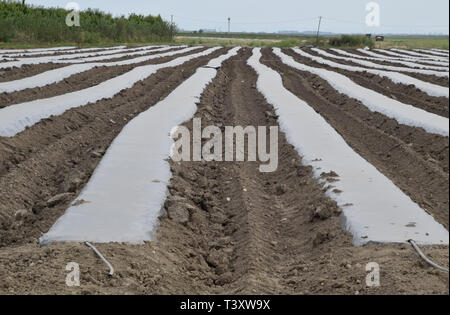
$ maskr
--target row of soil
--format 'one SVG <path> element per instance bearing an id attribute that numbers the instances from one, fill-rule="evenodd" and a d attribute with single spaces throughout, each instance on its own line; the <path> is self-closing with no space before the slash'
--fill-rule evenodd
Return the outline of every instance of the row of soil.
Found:
<path id="1" fill-rule="evenodd" d="M 100 52 L 105 51 L 105 49 L 100 48 L 98 49 L 86 52 L 81 52 L 65 51 L 59 51 L 51 53 L 45 53 L 36 55 L 28 56 L 21 56 L 17 58 L 24 59 L 33 58 L 48 57 L 65 56 L 70 57 L 70 55 L 75 54 L 90 54 L 94 55 L 96 53 Z M 127 49 L 131 49 L 127 52 L 135 52 L 140 50 L 138 50 L 129 48 Z M 157 48 L 156 46 L 155 48 L 146 49 L 150 51 Z M 116 50 L 106 50 L 108 51 L 112 53 Z M 73 59 L 75 58 L 71 58 L 69 59 Z"/>
<path id="2" fill-rule="evenodd" d="M 285 53 L 293 57 L 298 62 L 314 67 L 324 68 L 331 71 L 338 72 L 346 76 L 356 83 L 362 86 L 399 101 L 445 117 L 449 117 L 449 105 L 448 98 L 444 97 L 433 97 L 411 85 L 407 85 L 399 83 L 395 83 L 390 79 L 369 73 L 365 72 L 356 72 L 339 69 L 315 62 L 308 58 L 303 57 L 291 50 L 284 50 Z"/>
<path id="3" fill-rule="evenodd" d="M 366 60 L 380 65 L 395 67 L 399 67 L 415 69 L 421 69 L 421 68 L 417 66 L 413 67 L 407 66 L 401 63 L 398 63 L 397 60 L 393 59 L 392 61 L 382 60 Z M 362 57 L 368 57 L 370 58 L 371 56 L 365 54 L 355 49 L 351 49 L 353 50 L 348 50 L 348 52 Z M 436 65 L 432 65 L 425 63 L 417 62 L 413 60 L 408 61 L 410 62 L 422 65 L 440 67 Z M 448 70 L 443 66 L 442 65 L 443 70 L 435 70 L 437 71 L 448 72 Z M 340 56 L 339 54 L 331 50 L 327 52 Z"/>
<path id="4" fill-rule="evenodd" d="M 326 197 L 322 186 L 312 176 L 311 168 L 303 166 L 301 158 L 285 140 L 283 132 L 279 137 L 279 167 L 275 173 L 259 173 L 259 163 L 227 162 L 170 162 L 173 176 L 169 186 L 170 194 L 165 204 L 166 211 L 161 217 L 156 241 L 142 245 L 122 244 L 95 244 L 114 267 L 117 273 L 110 278 L 103 263 L 88 247 L 81 244 L 54 244 L 41 248 L 34 243 L 4 247 L 0 253 L 0 293 L 79 294 L 228 294 L 233 293 L 268 294 L 448 294 L 448 277 L 425 264 L 409 246 L 384 245 L 352 246 L 350 236 L 342 230 L 337 205 Z M 201 118 L 203 126 L 246 125 L 275 126 L 277 122 L 273 109 L 256 89 L 257 74 L 245 63 L 251 52 L 244 48 L 239 55 L 224 63 L 213 82 L 208 85 L 199 102 L 196 117 Z M 365 266 L 369 262 L 379 262 L 382 274 L 382 286 L 367 288 Z M 81 287 L 68 287 L 65 283 L 66 276 L 65 267 L 68 261 L 79 262 L 81 272 Z M 423 250 L 439 264 L 448 264 L 448 247 L 430 247 Z M 192 120 L 184 124 L 192 130 Z M 181 74 L 179 66 L 173 74 Z M 92 128 L 98 129 L 100 125 L 92 124 Z"/>
<path id="5" fill-rule="evenodd" d="M 352 148 L 384 174 L 417 203 L 436 218 L 436 220 L 448 228 L 449 214 L 449 179 L 448 175 L 449 155 L 449 138 L 427 133 L 422 129 L 399 124 L 395 120 L 378 113 L 372 112 L 358 101 L 339 93 L 324 80 L 313 74 L 296 70 L 285 65 L 269 50 L 264 50 L 264 62 L 283 74 L 283 82 L 290 91 L 305 101 L 326 119 L 330 125 L 338 131 Z"/>
<path id="6" fill-rule="evenodd" d="M 382 51 L 376 51 L 374 52 L 383 56 L 383 57 L 392 58 L 404 58 L 408 59 L 408 60 L 413 62 L 422 64 L 426 65 L 430 65 L 431 64 L 424 62 L 423 60 L 411 59 L 408 58 L 412 57 L 418 57 L 416 56 L 406 55 L 400 56 L 396 56 L 390 55 Z M 431 60 L 429 61 L 434 61 L 432 60 Z M 447 62 L 448 64 L 448 61 Z"/>
<path id="7" fill-rule="evenodd" d="M 77 91 L 91 87 L 130 71 L 136 67 L 146 65 L 165 63 L 177 58 L 198 52 L 205 49 L 201 49 L 173 56 L 162 57 L 139 63 L 130 65 L 106 67 L 99 66 L 87 71 L 82 72 L 71 76 L 59 82 L 42 87 L 32 88 L 10 93 L 6 93 L 0 94 L 0 108 L 19 103 L 31 101 L 38 99 L 42 99 Z"/>
<path id="8" fill-rule="evenodd" d="M 7 68 L 5 69 L 0 69 L 0 82 L 4 82 L 22 79 L 28 77 L 33 76 L 46 71 L 68 66 L 69 64 L 65 63 L 63 64 L 53 63 L 39 63 L 41 64 L 29 65 L 24 65 L 20 67 Z M 100 62 L 111 62 L 120 61 L 137 57 L 135 56 L 131 56 L 127 57 L 117 58 L 112 58 L 108 60 L 103 60 Z M 153 54 L 159 52 L 152 52 L 150 49 L 148 54 Z M 172 49 L 165 52 L 175 50 Z"/>
<path id="9" fill-rule="evenodd" d="M 414 78 L 427 82 L 445 87 L 449 87 L 449 77 L 441 77 L 433 75 L 428 75 L 419 73 L 400 71 L 393 71 L 396 72 L 401 73 Z M 346 65 L 365 68 L 365 67 L 357 63 L 340 59 L 335 58 L 325 57 L 321 55 L 310 49 L 306 49 L 305 51 L 312 55 L 319 57 L 344 65 Z M 404 69 L 408 67 L 403 66 Z M 383 71 L 385 69 L 378 69 Z M 389 69 L 384 71 L 390 71 Z"/>
<path id="10" fill-rule="evenodd" d="M 194 59 L 178 67 L 162 69 L 148 78 L 121 92 L 112 99 L 106 99 L 67 111 L 62 115 L 46 119 L 12 138 L 0 138 L 0 226 L 0 246 L 16 243 L 33 242 L 50 228 L 79 190 L 88 180 L 106 149 L 128 121 L 160 100 L 189 76 L 199 67 L 205 65 L 210 59 L 223 53 L 226 49 L 221 49 L 210 55 Z M 29 214 L 25 220 L 17 219 L 17 210 L 25 209 Z M 58 196 L 58 202 L 46 202 L 54 196 Z"/>

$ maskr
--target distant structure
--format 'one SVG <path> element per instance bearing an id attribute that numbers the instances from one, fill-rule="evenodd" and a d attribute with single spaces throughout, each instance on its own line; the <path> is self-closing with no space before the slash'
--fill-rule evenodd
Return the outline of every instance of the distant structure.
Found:
<path id="1" fill-rule="evenodd" d="M 217 32 L 216 29 L 202 29 L 200 30 L 204 33 L 216 33 Z"/>
<path id="2" fill-rule="evenodd" d="M 380 35 L 379 35 L 375 37 L 375 40 L 378 41 L 384 41 L 385 37 Z"/>

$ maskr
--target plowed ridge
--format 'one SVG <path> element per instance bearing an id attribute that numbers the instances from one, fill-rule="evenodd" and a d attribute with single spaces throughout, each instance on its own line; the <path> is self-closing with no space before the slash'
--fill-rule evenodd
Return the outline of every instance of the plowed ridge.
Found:
<path id="1" fill-rule="evenodd" d="M 443 61 L 448 62 L 450 58 L 427 55 L 422 53 L 418 53 L 410 50 L 397 49 L 393 48 L 391 50 L 401 54 L 409 56 L 413 56 L 418 57 L 424 59 L 429 59 L 439 61 Z"/>
<path id="2" fill-rule="evenodd" d="M 323 56 L 352 62 L 371 68 L 382 69 L 392 71 L 405 72 L 418 73 L 428 75 L 434 75 L 440 77 L 449 77 L 449 72 L 444 72 L 428 70 L 414 69 L 402 67 L 391 66 L 387 66 L 374 63 L 366 61 L 351 57 L 346 57 L 334 55 L 320 49 L 316 48 L 312 48 L 312 50 Z"/>
<path id="3" fill-rule="evenodd" d="M 170 52 L 125 60 L 115 62 L 103 63 L 93 63 L 77 64 L 51 70 L 26 78 L 12 81 L 0 83 L 0 93 L 4 92 L 9 93 L 24 90 L 30 88 L 40 87 L 59 82 L 73 75 L 101 66 L 109 67 L 135 64 L 158 58 L 170 56 L 187 52 L 198 48 L 200 47 L 191 47 Z M 159 52 L 179 47 L 165 47 L 152 50 L 151 52 Z M 139 52 L 136 54 L 146 54 L 150 52 Z M 125 54 L 120 57 L 128 56 Z"/>
<path id="4" fill-rule="evenodd" d="M 357 51 L 366 55 L 385 60 L 396 61 L 400 61 L 413 62 L 423 64 L 435 65 L 448 68 L 449 67 L 449 63 L 447 62 L 443 62 L 413 58 L 406 58 L 390 55 L 380 54 L 370 50 L 358 48 Z"/>
<path id="5" fill-rule="evenodd" d="M 130 57 L 138 55 L 145 55 L 151 53 L 164 51 L 179 48 L 184 48 L 188 46 L 167 46 L 165 47 L 157 48 L 149 50 L 147 49 L 140 49 L 136 51 L 130 52 L 120 53 L 109 55 L 97 56 L 78 59 L 62 60 L 61 59 L 60 63 L 72 63 L 95 62 L 102 61 L 106 60 L 117 59 L 125 57 Z"/>
<path id="6" fill-rule="evenodd" d="M 449 50 L 437 49 L 434 48 L 429 51 L 431 51 L 442 52 L 446 54 L 448 57 L 449 53 Z"/>
<path id="7" fill-rule="evenodd" d="M 116 50 L 126 49 L 126 46 L 115 46 L 113 47 L 105 47 L 99 48 L 95 47 L 91 48 L 76 49 L 53 51 L 45 51 L 29 52 L 25 52 L 10 54 L 3 54 L 4 57 L 14 58 L 21 57 L 36 56 L 38 55 L 63 53 L 64 54 L 82 53 L 86 52 Z"/>
<path id="8" fill-rule="evenodd" d="M 46 48 L 26 49 L 14 49 L 4 50 L 0 50 L 0 54 L 15 53 L 37 52 L 59 51 L 69 50 L 77 48 L 74 46 L 68 46 L 66 47 L 60 47 Z"/>
<path id="9" fill-rule="evenodd" d="M 198 69 L 195 74 L 185 81 L 166 98 L 128 123 L 110 147 L 78 199 L 86 202 L 72 205 L 67 211 L 55 224 L 48 233 L 40 239 L 41 244 L 57 241 L 94 241 L 99 243 L 116 242 L 124 242 L 139 243 L 150 240 L 157 225 L 157 220 L 167 193 L 167 185 L 171 176 L 169 164 L 165 159 L 169 158 L 170 148 L 173 142 L 170 136 L 171 129 L 192 117 L 196 110 L 196 104 L 206 86 L 218 74 L 216 69 L 225 60 L 237 54 L 239 48 L 234 48 L 226 54 L 214 59 L 205 67 Z"/>
<path id="10" fill-rule="evenodd" d="M 380 49 L 374 49 L 374 50 L 386 55 L 383 56 L 387 57 L 385 56 L 387 55 L 397 57 L 404 59 L 417 61 L 442 65 L 448 65 L 449 61 L 448 60 L 438 61 L 427 58 L 423 58 L 415 56 L 402 54 L 393 51 Z"/>
<path id="11" fill-rule="evenodd" d="M 396 72 L 381 70 L 371 69 L 359 67 L 340 64 L 323 58 L 311 55 L 300 49 L 294 48 L 293 50 L 301 56 L 306 57 L 316 62 L 330 66 L 336 68 L 354 72 L 365 72 L 374 74 L 383 77 L 385 77 L 391 80 L 395 83 L 399 83 L 407 85 L 413 85 L 424 92 L 431 96 L 441 97 L 443 96 L 449 98 L 449 88 L 425 82 L 404 74 Z"/>
<path id="12" fill-rule="evenodd" d="M 416 68 L 433 70 L 442 71 L 449 71 L 448 67 L 437 66 L 425 65 L 408 61 L 399 60 L 391 59 L 392 58 L 367 57 L 351 53 L 347 51 L 340 49 L 331 48 L 332 51 L 340 55 L 346 56 L 358 59 L 369 60 L 394 63 L 405 65 L 410 68 Z M 336 58 L 340 56 L 338 56 L 333 56 L 333 58 Z M 364 50 L 362 49 L 358 49 L 358 51 Z"/>
<path id="13" fill-rule="evenodd" d="M 433 55 L 445 57 L 449 57 L 448 51 L 447 53 L 431 50 L 418 49 L 414 49 L 414 51 L 421 53 L 424 53 L 424 55 Z"/>
<path id="14" fill-rule="evenodd" d="M 167 67 L 174 67 L 194 58 L 207 55 L 218 49 L 218 46 L 198 53 L 178 58 L 167 63 L 137 67 L 130 71 L 100 84 L 86 89 L 49 98 L 37 100 L 9 106 L 0 110 L 0 136 L 11 137 L 22 131 L 27 127 L 31 126 L 43 119 L 55 115 L 59 115 L 71 108 L 82 106 L 99 100 L 103 98 L 110 98 L 125 89 L 130 88 L 137 82 L 144 79 L 153 74 L 160 69 Z"/>
<path id="15" fill-rule="evenodd" d="M 122 49 L 118 50 L 105 50 L 93 53 L 83 53 L 67 54 L 52 56 L 41 57 L 29 58 L 22 58 L 16 61 L 11 61 L 0 64 L 0 69 L 3 69 L 17 67 L 21 67 L 24 65 L 31 65 L 45 63 L 74 63 L 83 62 L 82 60 L 78 61 L 73 58 L 83 58 L 95 56 L 112 55 L 118 52 L 131 51 L 128 49 Z M 155 48 L 155 46 L 148 46 L 139 48 L 139 50 L 144 50 L 151 49 Z"/>
<path id="16" fill-rule="evenodd" d="M 280 48 L 274 48 L 274 53 L 281 58 L 284 63 L 290 66 L 303 71 L 307 71 L 317 75 L 326 80 L 330 85 L 341 93 L 347 95 L 360 101 L 368 108 L 372 111 L 380 113 L 392 118 L 396 119 L 399 123 L 411 126 L 424 128 L 428 132 L 448 136 L 449 134 L 449 119 L 436 115 L 417 108 L 413 106 L 401 103 L 384 95 L 361 86 L 355 83 L 345 76 L 336 72 L 320 68 L 311 67 L 297 62 L 291 57 L 281 52 Z M 301 50 L 294 49 L 296 52 Z"/>
<path id="17" fill-rule="evenodd" d="M 351 149 L 340 135 L 317 113 L 306 103 L 298 98 L 283 87 L 281 76 L 275 71 L 260 63 L 261 53 L 260 49 L 255 48 L 253 54 L 248 63 L 256 70 L 259 75 L 257 86 L 267 99 L 276 109 L 281 127 L 287 135 L 288 140 L 303 158 L 303 162 L 313 167 L 315 175 L 318 179 L 322 173 L 336 172 L 339 180 L 332 184 L 338 189 L 328 193 L 343 209 L 346 227 L 353 235 L 353 242 L 358 245 L 371 242 L 380 243 L 402 243 L 412 238 L 423 244 L 448 244 L 448 233 L 444 227 L 438 223 L 415 203 L 374 167 Z M 275 49 L 276 53 L 280 54 L 279 50 Z"/>

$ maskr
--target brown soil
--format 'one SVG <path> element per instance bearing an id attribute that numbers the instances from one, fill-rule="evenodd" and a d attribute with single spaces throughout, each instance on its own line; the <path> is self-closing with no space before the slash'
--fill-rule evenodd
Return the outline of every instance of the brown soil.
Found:
<path id="1" fill-rule="evenodd" d="M 394 58 L 403 58 L 399 56 L 395 56 L 384 53 L 380 51 L 373 51 L 376 53 L 383 56 L 383 57 Z M 430 65 L 431 64 L 423 62 L 416 60 L 412 60 L 412 62 L 426 65 Z M 405 56 L 406 59 L 409 56 Z M 413 57 L 415 56 L 410 56 Z"/>
<path id="2" fill-rule="evenodd" d="M 449 103 L 447 98 L 443 97 L 435 97 L 431 96 L 411 85 L 408 86 L 404 84 L 396 83 L 387 78 L 382 77 L 369 73 L 348 71 L 341 69 L 338 70 L 335 68 L 315 62 L 308 58 L 303 57 L 289 49 L 282 51 L 291 56 L 298 62 L 314 67 L 318 67 L 341 73 L 352 80 L 356 83 L 362 86 L 397 100 L 403 103 L 408 104 L 445 117 L 449 117 Z"/>
<path id="3" fill-rule="evenodd" d="M 56 64 L 52 63 L 43 63 L 45 64 L 29 65 L 24 65 L 18 69 L 17 67 L 4 69 L 0 69 L 0 82 L 4 82 L 9 81 L 16 80 L 35 75 L 50 70 L 62 67 L 67 65 Z"/>
<path id="4" fill-rule="evenodd" d="M 417 203 L 427 210 L 442 224 L 448 228 L 449 216 L 449 179 L 448 175 L 449 155 L 449 141 L 447 137 L 429 134 L 422 129 L 398 124 L 395 120 L 369 110 L 358 101 L 339 93 L 324 80 L 313 74 L 296 70 L 285 65 L 268 50 L 264 50 L 264 57 L 269 65 L 279 72 L 290 75 L 283 75 L 283 82 L 288 89 L 309 104 L 327 120 L 341 135 L 351 147 L 390 179 Z"/>
<path id="5" fill-rule="evenodd" d="M 154 59 L 136 64 L 130 65 L 107 67 L 96 67 L 90 70 L 73 75 L 60 82 L 42 87 L 27 89 L 11 93 L 6 93 L 0 94 L 0 108 L 19 103 L 40 99 L 47 98 L 80 90 L 94 86 L 132 70 L 136 67 L 146 65 L 163 63 L 168 62 L 179 57 L 185 56 L 206 49 L 202 49 L 182 54 Z"/>
<path id="6" fill-rule="evenodd" d="M 192 60 L 178 67 L 162 69 L 147 79 L 136 84 L 133 88 L 123 91 L 113 98 L 66 111 L 63 115 L 46 119 L 12 138 L 0 138 L 0 218 L 3 228 L 0 232 L 0 247 L 10 244 L 34 241 L 42 232 L 47 231 L 64 210 L 66 205 L 76 196 L 70 196 L 56 207 L 44 208 L 45 202 L 57 194 L 75 192 L 87 182 L 101 157 L 100 153 L 104 152 L 128 121 L 157 102 L 166 95 L 199 67 L 203 65 L 211 58 L 220 54 L 220 50 L 210 55 Z M 37 215 L 30 217 L 30 222 L 26 220 L 18 227 L 14 221 L 14 212 L 21 209 L 32 209 Z"/>
<path id="7" fill-rule="evenodd" d="M 396 72 L 402 73 L 406 75 L 423 81 L 442 86 L 449 87 L 449 78 L 447 77 L 440 77 L 433 75 L 427 75 L 418 73 L 406 72 L 402 71 L 398 71 Z M 325 59 L 338 63 L 345 65 L 347 65 L 359 67 L 365 67 L 361 65 L 360 64 L 349 61 L 347 61 L 340 59 L 326 57 Z M 323 58 L 324 57 L 310 49 L 305 49 L 305 51 L 312 55 L 318 56 Z M 401 66 L 405 68 L 407 68 L 406 66 L 402 65 Z M 380 69 L 378 70 L 382 70 L 384 69 Z M 390 70 L 385 70 L 388 71 Z"/>
<path id="8" fill-rule="evenodd" d="M 155 52 L 151 50 L 150 50 L 144 55 L 127 56 L 119 58 L 113 58 L 102 60 L 101 59 L 100 63 L 117 62 L 130 59 L 142 57 L 150 55 L 166 53 L 174 51 L 182 50 L 179 48 L 174 48 L 172 49 L 161 52 L 159 51 Z M 198 50 L 194 50 L 189 52 L 190 53 L 196 52 Z"/>
<path id="9" fill-rule="evenodd" d="M 413 69 L 422 69 L 418 67 L 410 67 L 400 63 L 396 63 L 394 59 L 392 62 L 391 62 L 379 60 L 368 60 L 366 61 L 372 62 L 378 64 L 389 66 L 405 67 Z M 368 55 L 362 53 L 357 50 L 348 50 L 350 53 L 364 57 L 372 57 Z M 410 61 L 410 62 L 418 64 L 421 64 L 429 66 L 438 66 L 419 62 L 415 61 Z M 329 53 L 335 54 L 337 54 L 332 51 L 330 49 Z M 437 71 L 441 71 L 441 70 L 435 70 Z M 442 70 L 443 73 L 445 70 Z"/>
<path id="10" fill-rule="evenodd" d="M 57 52 L 49 53 L 45 53 L 37 55 L 28 56 L 18 57 L 19 58 L 24 58 L 22 59 L 31 58 L 35 58 L 53 56 L 68 56 L 72 54 L 74 54 L 73 52 L 69 51 L 55 51 Z M 99 50 L 95 50 L 84 52 L 75 53 L 76 54 L 82 53 L 86 53 L 93 54 L 102 51 L 104 51 L 104 49 L 97 49 Z M 155 48 L 149 49 L 147 49 L 149 52 L 154 49 L 156 49 L 156 46 Z M 134 52 L 138 50 L 136 50 L 129 50 L 129 52 Z M 112 49 L 111 52 L 113 51 Z"/>
<path id="11" fill-rule="evenodd" d="M 0 213 L 11 232 L 3 234 L 0 252 L 0 293 L 147 294 L 244 294 L 448 294 L 448 276 L 427 266 L 409 246 L 352 246 L 350 235 L 342 230 L 336 204 L 325 196 L 323 187 L 312 176 L 311 168 L 304 166 L 300 157 L 281 133 L 279 140 L 279 167 L 275 173 L 259 173 L 259 163 L 227 162 L 171 163 L 173 175 L 169 188 L 171 193 L 166 202 L 167 211 L 161 217 L 156 241 L 144 245 L 100 244 L 96 246 L 117 270 L 113 277 L 108 277 L 106 267 L 89 248 L 81 244 L 55 244 L 40 248 L 35 242 L 41 231 L 46 231 L 66 207 L 67 201 L 52 208 L 34 206 L 38 211 L 18 221 L 12 218 L 15 209 L 32 207 L 56 194 L 71 191 L 76 195 L 87 181 L 99 159 L 91 154 L 106 149 L 128 119 L 128 114 L 143 111 L 166 95 L 208 59 L 223 51 L 173 69 L 165 69 L 115 98 L 74 110 L 36 125 L 11 139 L 0 139 L 0 160 L 11 167 L 0 172 Z M 272 126 L 277 124 L 273 110 L 256 88 L 256 74 L 246 63 L 251 49 L 244 49 L 238 56 L 224 63 L 217 76 L 206 89 L 199 102 L 196 117 L 202 118 L 202 125 L 251 125 Z M 81 270 L 81 287 L 70 288 L 65 285 L 66 265 L 70 261 L 79 262 Z M 381 287 L 369 288 L 365 284 L 367 262 L 378 262 L 381 268 Z M 448 265 L 448 247 L 430 247 L 424 252 L 441 265 Z M 184 124 L 191 129 L 192 120 Z"/>

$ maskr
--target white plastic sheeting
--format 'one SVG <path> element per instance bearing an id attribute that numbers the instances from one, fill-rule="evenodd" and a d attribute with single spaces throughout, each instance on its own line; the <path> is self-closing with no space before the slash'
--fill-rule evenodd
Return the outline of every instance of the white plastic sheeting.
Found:
<path id="1" fill-rule="evenodd" d="M 449 56 L 448 52 L 442 52 L 431 50 L 417 49 L 415 49 L 413 50 L 419 53 L 424 53 L 424 55 L 433 55 L 445 57 L 449 57 Z"/>
<path id="2" fill-rule="evenodd" d="M 336 72 L 321 68 L 317 68 L 308 66 L 295 61 L 292 57 L 285 54 L 278 48 L 274 48 L 274 53 L 281 58 L 282 62 L 292 67 L 302 71 L 307 71 L 319 76 L 326 81 L 339 92 L 353 98 L 358 100 L 370 110 L 376 112 L 380 113 L 396 120 L 401 124 L 423 128 L 428 132 L 438 134 L 449 137 L 449 119 L 432 113 L 427 112 L 411 105 L 405 104 L 374 91 L 361 86 L 357 84 L 345 76 Z"/>
<path id="3" fill-rule="evenodd" d="M 286 134 L 288 140 L 303 158 L 303 163 L 313 167 L 316 178 L 320 178 L 321 173 L 335 171 L 339 176 L 338 181 L 331 184 L 342 193 L 335 193 L 332 188 L 328 190 L 328 195 L 335 200 L 342 209 L 346 229 L 353 234 L 353 244 L 358 245 L 369 243 L 404 243 L 410 239 L 422 244 L 448 244 L 448 231 L 417 205 L 387 178 L 372 165 L 356 153 L 334 129 L 312 108 L 283 87 L 281 76 L 275 71 L 259 62 L 261 55 L 260 48 L 255 48 L 252 56 L 247 63 L 258 72 L 257 87 L 276 110 L 281 128 Z"/>
<path id="4" fill-rule="evenodd" d="M 449 72 L 434 71 L 432 70 L 415 69 L 393 66 L 382 65 L 367 61 L 361 60 L 356 58 L 339 56 L 331 54 L 323 50 L 316 48 L 312 48 L 312 50 L 325 57 L 338 59 L 348 61 L 365 66 L 366 67 L 386 70 L 393 71 L 403 72 L 416 73 L 428 75 L 432 75 L 440 77 L 449 77 Z"/>
<path id="5" fill-rule="evenodd" d="M 409 61 L 399 60 L 394 60 L 388 57 L 381 58 L 379 57 L 371 56 L 373 57 L 359 55 L 351 53 L 347 51 L 339 49 L 332 48 L 329 50 L 331 50 L 336 53 L 341 55 L 359 59 L 386 62 L 395 63 L 405 65 L 412 68 L 426 69 L 433 70 L 444 71 L 448 72 L 450 67 L 440 66 L 426 65 Z M 366 50 L 362 49 L 356 49 L 361 52 L 362 51 L 366 52 Z"/>
<path id="6" fill-rule="evenodd" d="M 440 49 L 436 49 L 434 48 L 430 50 L 433 51 L 445 53 L 448 55 L 449 55 L 449 50 Z"/>
<path id="7" fill-rule="evenodd" d="M 94 242 L 100 243 L 117 242 L 140 243 L 151 240 L 158 223 L 158 218 L 167 194 L 167 185 L 171 177 L 169 163 L 165 160 L 169 157 L 173 141 L 170 136 L 171 130 L 185 121 L 191 119 L 197 108 L 196 104 L 206 86 L 216 75 L 217 69 L 201 67 L 196 73 L 184 82 L 166 98 L 129 122 L 113 142 L 98 166 L 90 180 L 77 199 L 86 201 L 79 205 L 73 204 L 66 212 L 40 240 L 41 245 L 57 241 Z M 235 55 L 239 48 L 234 48 L 224 55 L 210 62 L 208 66 L 217 67 L 225 60 Z"/>
<path id="8" fill-rule="evenodd" d="M 335 68 L 342 69 L 349 71 L 358 72 L 365 72 L 373 74 L 390 79 L 395 83 L 399 83 L 407 85 L 413 85 L 417 88 L 430 95 L 430 96 L 443 97 L 449 97 L 449 88 L 429 83 L 412 77 L 401 73 L 383 70 L 365 68 L 340 64 L 320 57 L 311 55 L 300 49 L 294 48 L 293 50 L 297 53 L 312 60 L 322 64 L 328 65 Z"/>
<path id="9" fill-rule="evenodd" d="M 129 65 L 144 62 L 153 59 L 161 57 L 170 56 L 191 51 L 196 49 L 203 48 L 203 46 L 192 46 L 194 47 L 190 47 L 161 54 L 155 54 L 147 55 L 151 52 L 156 52 L 155 50 L 140 52 L 129 54 L 129 56 L 142 55 L 146 55 L 139 57 L 130 59 L 126 59 L 121 61 L 114 61 L 110 63 L 109 64 L 121 66 L 122 65 Z M 162 48 L 159 50 L 163 51 L 185 47 L 186 46 L 173 46 L 169 47 Z M 106 63 L 100 63 L 98 64 L 103 65 L 108 64 Z"/>
<path id="10" fill-rule="evenodd" d="M 105 50 L 97 52 L 77 53 L 73 54 L 55 55 L 43 57 L 27 58 L 20 58 L 17 60 L 12 61 L 3 63 L 0 64 L 0 69 L 10 68 L 15 67 L 20 67 L 24 65 L 31 65 L 45 63 L 78 63 L 83 61 L 71 60 L 69 59 L 74 58 L 84 58 L 92 56 L 110 55 L 114 54 L 118 52 L 122 52 L 131 51 L 131 49 L 120 49 L 116 50 Z M 151 49 L 156 46 L 147 46 L 140 49 Z"/>
<path id="11" fill-rule="evenodd" d="M 97 51 L 115 50 L 122 49 L 126 48 L 126 46 L 115 46 L 113 47 L 107 47 L 99 48 L 101 47 L 93 48 L 72 49 L 70 50 L 64 51 L 58 50 L 60 51 L 45 51 L 29 52 L 25 52 L 10 54 L 3 54 L 3 56 L 15 58 L 20 57 L 24 57 L 40 55 L 45 54 L 67 53 L 68 54 L 79 53 Z"/>
<path id="12" fill-rule="evenodd" d="M 389 56 L 377 53 L 371 50 L 361 49 L 357 49 L 358 51 L 367 55 L 385 60 L 396 61 L 403 61 L 412 62 L 431 65 L 435 65 L 448 68 L 450 63 L 446 62 L 435 61 L 429 60 L 425 60 L 418 58 L 408 58 L 400 57 L 392 55 Z"/>
<path id="13" fill-rule="evenodd" d="M 425 58 L 415 57 L 410 55 L 406 55 L 397 53 L 394 51 L 382 49 L 374 49 L 374 50 L 382 53 L 388 55 L 404 59 L 410 59 L 414 60 L 418 62 L 429 63 L 433 62 L 433 64 L 446 65 L 450 64 L 449 63 L 447 59 L 447 61 L 438 61 Z"/>
<path id="14" fill-rule="evenodd" d="M 98 62 L 111 59 L 116 59 L 126 57 L 130 57 L 139 55 L 143 55 L 150 54 L 156 52 L 164 51 L 172 49 L 183 48 L 188 47 L 185 45 L 180 46 L 166 46 L 149 50 L 149 48 L 143 49 L 138 49 L 137 51 L 129 52 L 133 50 L 128 50 L 124 53 L 115 53 L 110 55 L 96 56 L 77 59 L 63 60 L 59 61 L 62 63 L 73 63 L 94 62 Z"/>
<path id="15" fill-rule="evenodd" d="M 77 47 L 73 46 L 70 46 L 66 47 L 61 47 L 45 48 L 25 49 L 4 49 L 0 50 L 0 54 L 15 53 L 37 52 L 48 51 L 58 51 L 75 49 Z"/>
<path id="16" fill-rule="evenodd" d="M 111 98 L 122 90 L 130 88 L 137 82 L 145 79 L 156 72 L 160 69 L 168 67 L 174 67 L 182 64 L 194 58 L 207 55 L 219 49 L 219 47 L 214 47 L 207 50 L 187 56 L 180 57 L 166 63 L 151 65 L 139 66 L 130 71 L 109 80 L 103 82 L 98 85 L 77 91 L 49 98 L 32 101 L 19 104 L 13 105 L 0 109 L 0 136 L 11 137 L 22 131 L 27 127 L 35 124 L 41 120 L 48 117 L 60 115 L 71 108 L 83 106 L 89 103 L 94 103 L 105 98 Z"/>
<path id="17" fill-rule="evenodd" d="M 158 58 L 170 56 L 187 52 L 199 48 L 197 47 L 193 47 L 166 53 L 158 54 L 116 62 L 104 63 L 93 63 L 77 64 L 51 70 L 29 77 L 17 80 L 4 82 L 0 82 L 0 93 L 4 92 L 9 93 L 19 91 L 30 88 L 42 87 L 51 84 L 59 82 L 73 75 L 92 69 L 97 66 L 99 67 L 103 66 L 108 67 L 112 66 L 129 65 L 138 63 Z M 176 47 L 165 47 L 151 50 L 151 52 L 158 52 L 167 50 L 173 48 L 178 48 Z M 146 54 L 150 51 L 148 51 L 140 52 Z"/>
<path id="18" fill-rule="evenodd" d="M 424 59 L 429 59 L 439 61 L 444 61 L 448 62 L 450 58 L 446 57 L 441 57 L 428 55 L 421 53 L 415 52 L 411 50 L 398 49 L 392 48 L 391 50 L 398 53 L 409 56 L 407 55 L 418 57 Z"/>

